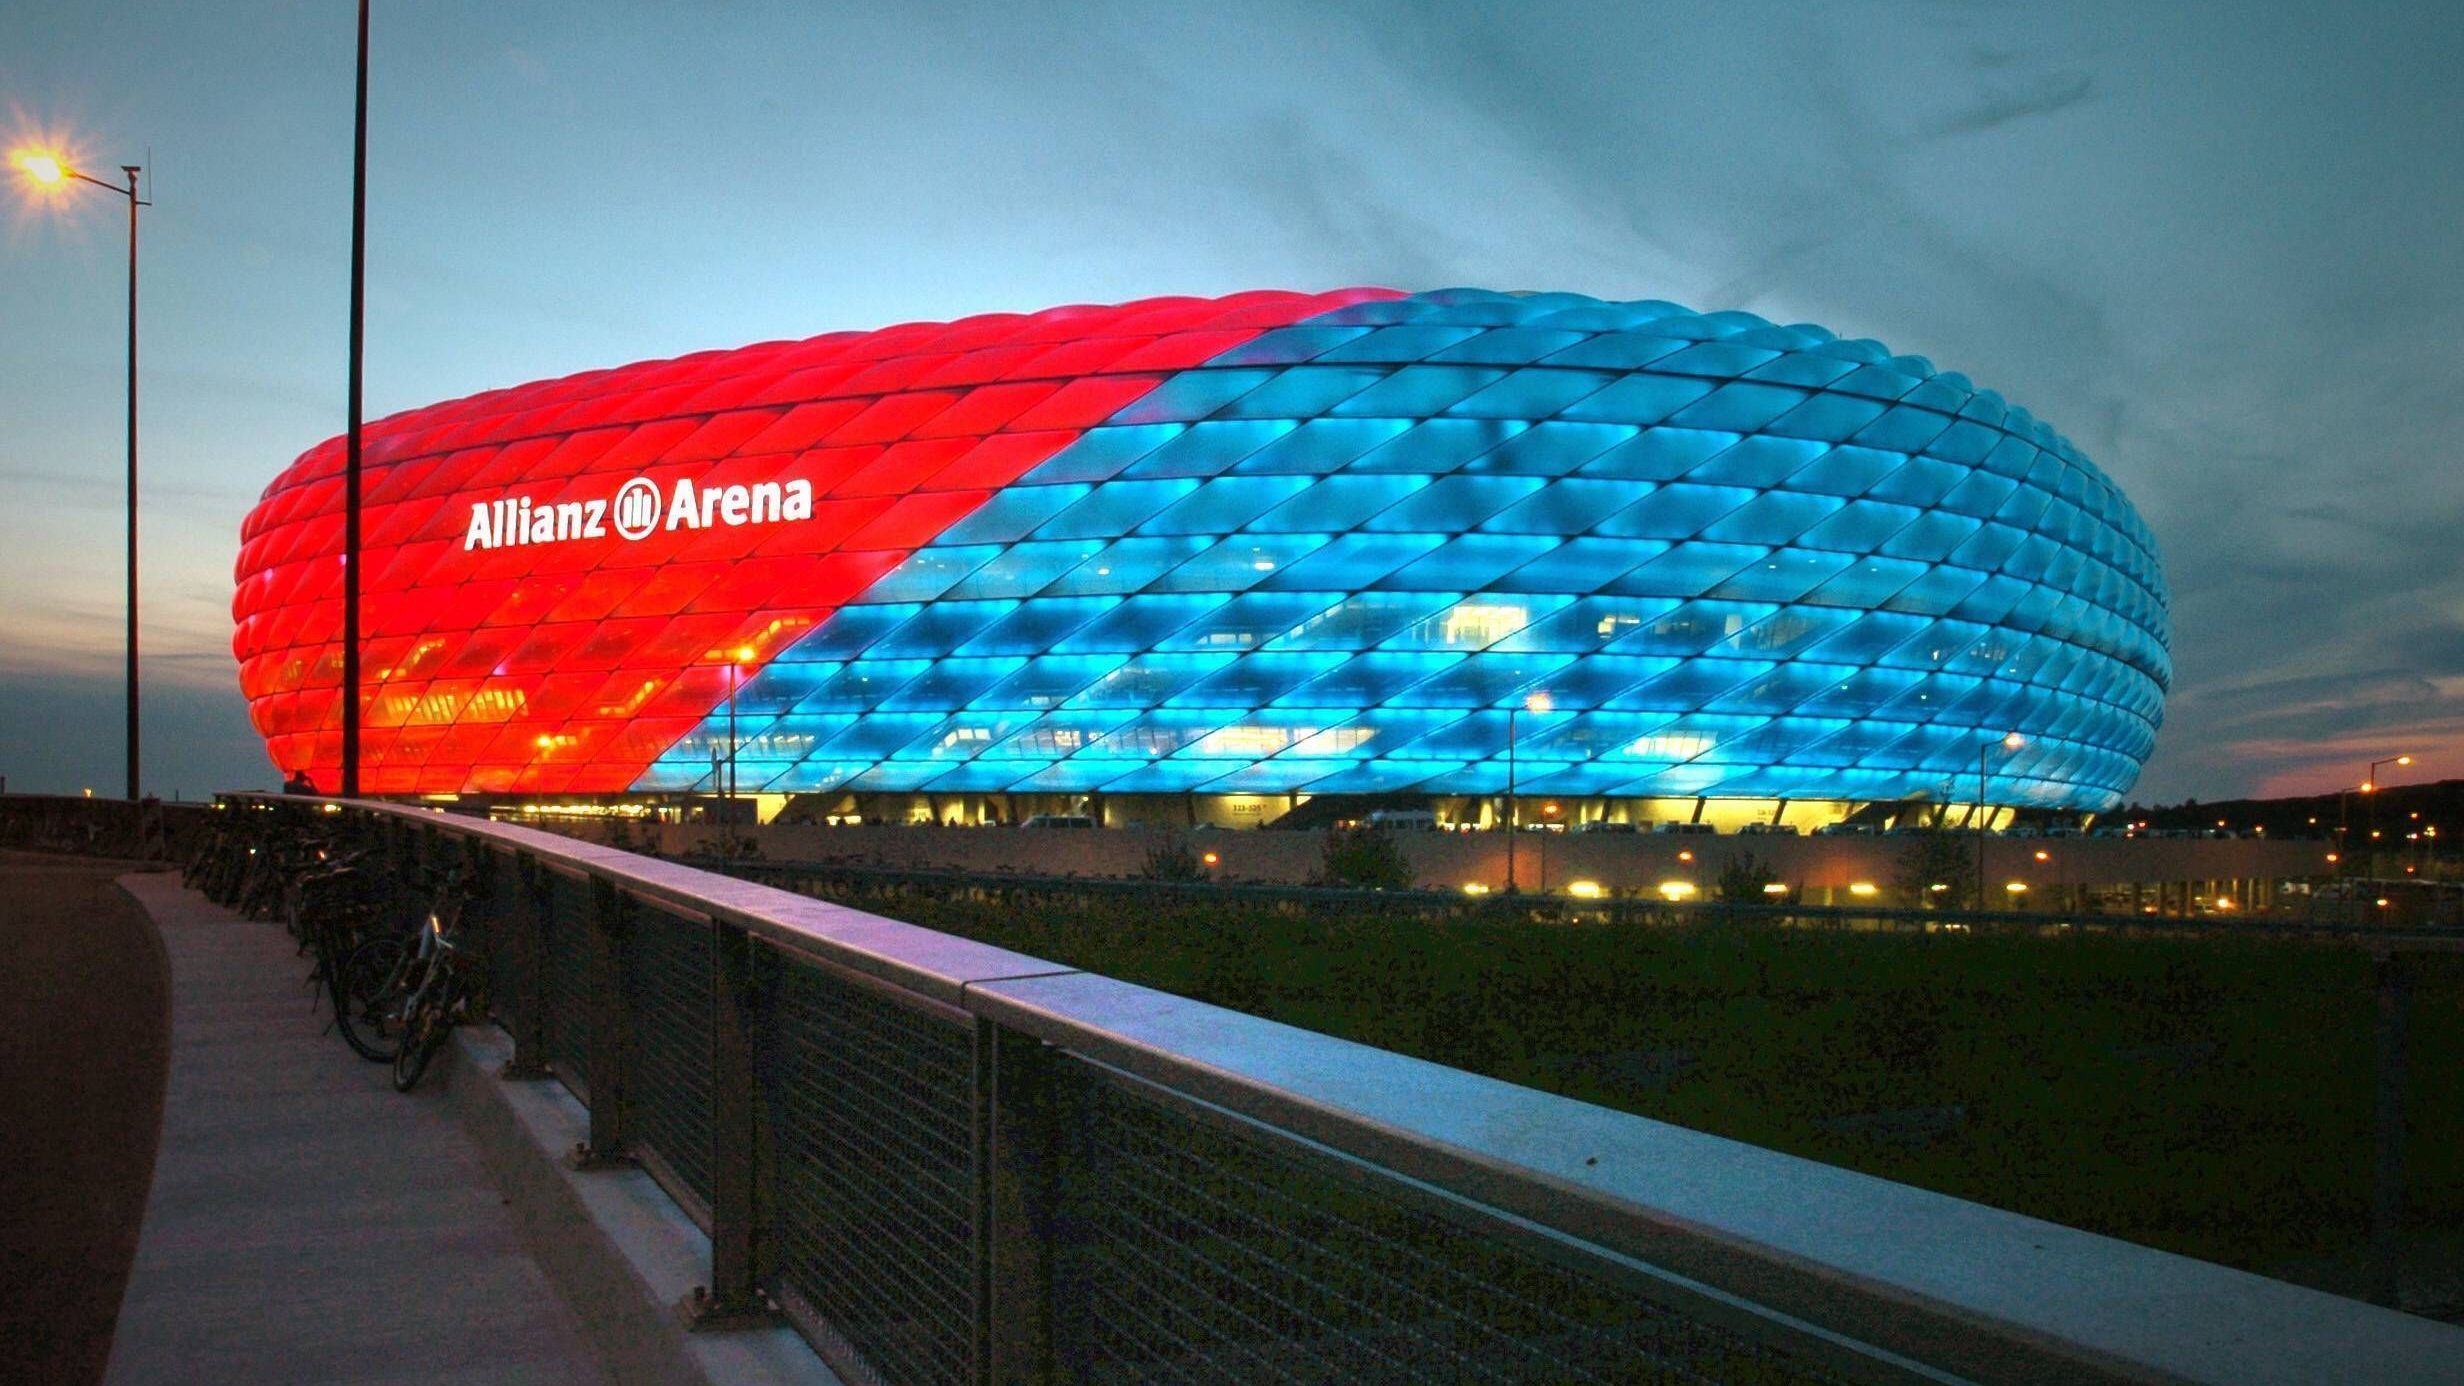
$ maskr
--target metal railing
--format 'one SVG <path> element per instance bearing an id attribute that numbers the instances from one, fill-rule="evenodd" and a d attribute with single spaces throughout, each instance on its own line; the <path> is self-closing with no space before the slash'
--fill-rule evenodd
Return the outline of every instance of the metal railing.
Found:
<path id="1" fill-rule="evenodd" d="M 0 848 L 43 851 L 141 861 L 177 860 L 187 852 L 195 833 L 206 824 L 212 807 L 206 803 L 148 800 L 133 804 L 125 800 L 57 795 L 0 794 Z"/>
<path id="2" fill-rule="evenodd" d="M 480 890 L 465 923 L 493 981 L 492 1014 L 514 1040 L 507 1078 L 560 1080 L 588 1109 L 582 1165 L 639 1162 L 710 1236 L 708 1324 L 782 1311 L 847 1380 L 901 1382 L 1603 1381 L 1742 1382 L 2436 1380 L 2464 1370 L 2463 1331 L 1215 1008 L 770 887 L 541 832 L 392 805 L 354 802 L 326 820 L 365 837 L 393 878 L 459 858 Z M 302 813 L 303 800 L 230 798 L 230 812 Z"/>

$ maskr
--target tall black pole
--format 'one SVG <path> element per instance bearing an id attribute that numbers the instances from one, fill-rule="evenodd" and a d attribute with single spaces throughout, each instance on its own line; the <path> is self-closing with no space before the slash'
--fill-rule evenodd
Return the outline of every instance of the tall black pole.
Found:
<path id="1" fill-rule="evenodd" d="M 728 699 L 728 747 L 722 804 L 724 842 L 728 851 L 733 849 L 733 817 L 737 779 L 737 702 L 740 683 L 740 666 L 731 655 L 729 666 L 730 684 Z"/>
<path id="2" fill-rule="evenodd" d="M 1507 745 L 1509 774 L 1507 791 L 1508 845 L 1506 865 L 1505 892 L 1511 894 L 1519 892 L 1516 877 L 1516 853 L 1519 834 L 1519 803 L 1516 770 L 1516 744 L 1515 729 L 1517 705 L 1510 705 L 1508 709 Z"/>
<path id="3" fill-rule="evenodd" d="M 138 166 L 122 166 L 126 179 L 126 195 L 129 203 L 126 427 L 127 516 L 126 591 L 126 770 L 128 799 L 135 803 L 140 797 L 140 707 L 138 597 L 138 381 L 137 377 L 138 325 Z"/>
<path id="4" fill-rule="evenodd" d="M 358 797 L 361 752 L 360 673 L 361 511 L 362 491 L 362 406 L 369 3 L 361 0 L 358 9 L 353 200 L 349 315 L 347 433 L 345 469 L 345 526 L 342 701 L 343 729 L 341 795 Z"/>
<path id="5" fill-rule="evenodd" d="M 1986 907 L 1987 873 L 1985 831 L 1985 812 L 1988 745 L 1980 743 L 1978 757 L 1978 791 L 1975 817 L 1973 821 L 1976 832 L 1976 895 L 1973 909 L 1983 911 Z"/>

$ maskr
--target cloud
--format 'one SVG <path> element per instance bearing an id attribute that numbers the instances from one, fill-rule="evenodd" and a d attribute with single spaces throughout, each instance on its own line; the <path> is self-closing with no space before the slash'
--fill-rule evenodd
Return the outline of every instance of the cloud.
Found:
<path id="1" fill-rule="evenodd" d="M 2043 73 L 2012 89 L 1995 92 L 1972 108 L 1937 123 L 1932 130 L 1938 136 L 1956 136 L 1984 131 L 2016 121 L 2055 113 L 2088 100 L 2094 80 L 2083 72 Z M 1994 67 L 2017 61 L 2016 55 L 2010 55 Z"/>

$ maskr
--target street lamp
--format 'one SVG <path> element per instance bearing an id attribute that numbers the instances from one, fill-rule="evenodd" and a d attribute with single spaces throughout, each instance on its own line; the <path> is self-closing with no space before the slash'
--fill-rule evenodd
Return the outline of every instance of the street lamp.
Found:
<path id="1" fill-rule="evenodd" d="M 138 642 L 137 377 L 138 245 L 138 208 L 152 204 L 138 196 L 139 165 L 121 165 L 125 185 L 99 180 L 75 168 L 63 155 L 51 150 L 20 150 L 11 157 L 26 182 L 47 195 L 65 192 L 72 182 L 81 182 L 125 197 L 128 207 L 127 342 L 126 387 L 126 476 L 127 492 L 125 681 L 127 798 L 134 803 L 140 798 L 140 695 Z"/>
<path id="2" fill-rule="evenodd" d="M 1505 887 L 1507 893 L 1516 893 L 1516 855 L 1519 832 L 1519 806 L 1516 764 L 1516 716 L 1519 710 L 1543 715 L 1553 709 L 1553 703 L 1548 692 L 1540 691 L 1531 694 L 1520 702 L 1508 708 L 1507 746 L 1509 775 L 1508 794 L 1509 837 Z"/>
<path id="3" fill-rule="evenodd" d="M 2367 796 L 2371 796 L 2366 801 L 2367 826 L 2374 841 L 2377 835 L 2375 806 L 2377 793 L 2381 787 L 2379 776 L 2380 766 L 2409 766 L 2414 758 L 2407 753 L 2395 756 L 2376 760 L 2370 763 L 2368 773 L 2359 789 Z M 2372 847 L 2370 859 L 2370 873 L 2376 874 L 2376 848 Z"/>
<path id="4" fill-rule="evenodd" d="M 755 659 L 755 652 L 750 646 L 736 648 L 729 664 L 731 678 L 728 705 L 728 729 L 729 743 L 727 777 L 727 795 L 732 811 L 732 802 L 736 796 L 739 783 L 736 760 L 738 752 L 737 720 L 737 706 L 743 669 Z"/>
<path id="5" fill-rule="evenodd" d="M 1983 910 L 1986 899 L 1986 834 L 1987 758 L 1990 751 L 1997 744 L 2006 751 L 2015 751 L 2027 745 L 2025 738 L 2015 731 L 1998 740 L 1979 743 L 1978 753 L 1978 791 L 1975 817 L 1977 877 L 1976 909 Z"/>
<path id="6" fill-rule="evenodd" d="M 359 693 L 361 684 L 361 600 L 363 464 L 363 419 L 368 69 L 370 10 L 368 0 L 360 0 L 357 8 L 354 147 L 346 383 L 346 443 L 344 467 L 344 594 L 342 632 L 342 748 L 341 795 L 346 798 L 358 796 L 362 723 Z"/>
<path id="7" fill-rule="evenodd" d="M 751 646 L 740 646 L 728 654 L 729 688 L 726 701 L 727 749 L 722 772 L 714 755 L 714 777 L 719 798 L 722 824 L 722 843 L 732 849 L 734 804 L 737 796 L 737 756 L 738 752 L 737 709 L 743 669 L 755 660 L 756 652 Z"/>

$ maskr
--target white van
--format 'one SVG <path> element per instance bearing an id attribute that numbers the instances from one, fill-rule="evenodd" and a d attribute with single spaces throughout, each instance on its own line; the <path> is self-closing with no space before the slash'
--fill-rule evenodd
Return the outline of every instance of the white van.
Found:
<path id="1" fill-rule="evenodd" d="M 1428 810 L 1374 810 L 1367 816 L 1367 825 L 1372 828 L 1398 830 L 1434 831 L 1439 827 L 1435 813 Z"/>

